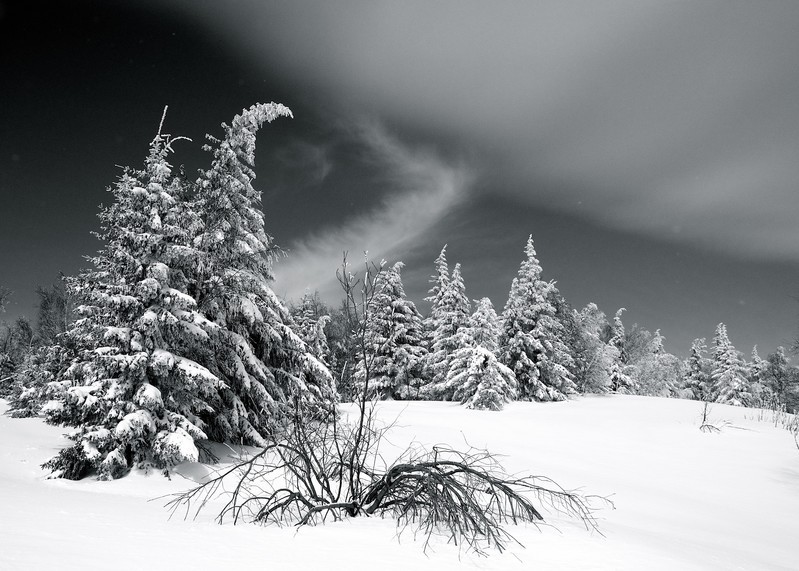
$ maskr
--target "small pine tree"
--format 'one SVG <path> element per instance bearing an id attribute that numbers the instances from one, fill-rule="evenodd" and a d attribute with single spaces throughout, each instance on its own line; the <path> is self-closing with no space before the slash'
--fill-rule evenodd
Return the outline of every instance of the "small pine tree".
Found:
<path id="1" fill-rule="evenodd" d="M 11 390 L 8 396 L 9 404 L 9 415 L 16 417 L 26 417 L 37 416 L 41 411 L 42 406 L 54 397 L 50 384 L 62 373 L 74 355 L 65 334 L 72 321 L 72 303 L 66 288 L 65 277 L 61 274 L 61 279 L 49 288 L 37 287 L 39 299 L 36 326 L 32 346 L 15 370 L 11 379 Z"/>
<path id="2" fill-rule="evenodd" d="M 37 312 L 36 335 L 37 343 L 42 346 L 56 344 L 59 336 L 67 331 L 71 322 L 73 305 L 66 288 L 65 276 L 61 274 L 60 279 L 48 288 L 40 287 L 36 289 L 39 297 L 39 303 Z"/>
<path id="3" fill-rule="evenodd" d="M 325 329 L 331 318 L 327 309 L 321 301 L 317 292 L 313 294 L 306 292 L 301 300 L 300 305 L 291 311 L 295 326 L 295 330 L 305 344 L 309 352 L 326 366 L 330 364 L 331 354 Z"/>
<path id="4" fill-rule="evenodd" d="M 9 405 L 9 415 L 16 418 L 39 416 L 44 408 L 51 404 L 56 405 L 56 400 L 62 392 L 56 380 L 64 373 L 74 356 L 74 352 L 70 346 L 68 337 L 63 335 L 58 338 L 67 345 L 58 344 L 41 346 L 32 351 L 18 368 L 14 375 L 11 393 L 8 397 Z"/>
<path id="5" fill-rule="evenodd" d="M 745 369 L 741 359 L 728 337 L 726 327 L 722 322 L 718 324 L 714 338 L 713 368 L 711 374 L 714 384 L 715 402 L 729 404 L 737 406 L 750 406 L 752 399 L 752 394 L 745 375 Z"/>
<path id="6" fill-rule="evenodd" d="M 760 377 L 769 399 L 763 405 L 774 410 L 786 409 L 790 412 L 796 412 L 795 404 L 799 398 L 799 370 L 788 363 L 784 347 L 780 346 L 774 353 L 768 355 Z"/>
<path id="7" fill-rule="evenodd" d="M 516 399 L 516 381 L 515 376 L 511 370 L 499 362 L 494 353 L 478 345 L 461 348 L 453 355 L 452 362 L 446 383 L 453 389 L 453 400 L 458 400 L 468 408 L 482 410 L 501 410 L 506 403 Z"/>
<path id="8" fill-rule="evenodd" d="M 673 397 L 679 396 L 680 381 L 683 376 L 681 360 L 664 350 L 663 338 L 659 330 L 656 330 L 650 341 L 649 350 L 634 365 L 638 382 L 637 393 L 650 396 Z"/>
<path id="9" fill-rule="evenodd" d="M 562 326 L 555 317 L 555 309 L 550 300 L 550 296 L 555 289 L 554 282 L 546 282 L 541 279 L 541 267 L 537 259 L 532 237 L 530 235 L 525 248 L 526 259 L 522 262 L 517 277 L 513 280 L 511 290 L 503 314 L 503 328 L 499 343 L 500 349 L 500 361 L 514 372 L 518 383 L 519 398 L 540 401 L 563 400 L 577 391 L 569 370 L 573 365 L 567 348 L 562 340 Z"/>
<path id="10" fill-rule="evenodd" d="M 467 327 L 462 327 L 457 333 L 459 349 L 453 353 L 444 386 L 439 388 L 439 392 L 452 395 L 453 400 L 458 400 L 469 408 L 492 410 L 501 410 L 505 403 L 515 399 L 517 383 L 512 371 L 499 362 L 495 354 L 499 332 L 497 316 L 489 299 L 483 298 L 476 302 L 477 306 L 470 318 Z"/>
<path id="11" fill-rule="evenodd" d="M 623 365 L 628 363 L 627 352 L 625 346 L 626 334 L 625 327 L 621 318 L 622 315 L 626 308 L 619 308 L 615 313 L 611 330 L 612 334 L 609 343 L 617 349 L 619 360 Z"/>
<path id="12" fill-rule="evenodd" d="M 746 370 L 746 375 L 752 395 L 752 399 L 751 406 L 766 407 L 766 404 L 770 399 L 768 392 L 762 381 L 764 371 L 767 365 L 765 361 L 760 357 L 757 348 L 757 344 L 752 348 L 751 359 L 745 366 Z"/>
<path id="13" fill-rule="evenodd" d="M 450 277 L 446 255 L 446 251 L 447 245 L 445 244 L 434 262 L 436 273 L 430 277 L 429 282 L 433 284 L 424 301 L 431 302 L 431 317 L 435 320 L 442 305 L 442 297 L 450 281 Z"/>
<path id="14" fill-rule="evenodd" d="M 494 353 L 498 352 L 498 341 L 501 331 L 500 319 L 498 317 L 491 301 L 487 296 L 479 300 L 475 300 L 475 309 L 470 318 L 468 325 L 471 337 L 475 344 L 484 348 Z"/>
<path id="15" fill-rule="evenodd" d="M 465 287 L 460 268 L 460 264 L 456 264 L 449 279 L 443 283 L 442 287 L 437 293 L 437 299 L 434 317 L 435 328 L 432 335 L 432 343 L 427 363 L 427 369 L 430 380 L 425 392 L 429 398 L 440 400 L 451 400 L 454 394 L 447 387 L 447 376 L 451 363 L 452 358 L 456 351 L 471 344 L 467 329 L 469 324 L 470 304 L 465 292 Z"/>
<path id="16" fill-rule="evenodd" d="M 610 391 L 615 393 L 626 394 L 635 394 L 637 390 L 637 386 L 635 380 L 627 374 L 628 367 L 623 365 L 620 358 L 617 355 L 611 362 L 609 377 L 610 385 Z M 615 351 L 618 351 L 614 345 L 608 345 Z"/>
<path id="17" fill-rule="evenodd" d="M 425 376 L 432 377 L 431 371 L 433 366 L 432 362 L 434 337 L 439 322 L 442 316 L 442 299 L 443 293 L 448 286 L 450 277 L 446 255 L 446 251 L 447 245 L 445 244 L 434 262 L 435 268 L 435 273 L 430 277 L 429 281 L 432 285 L 428 292 L 428 296 L 423 299 L 431 304 L 430 313 L 424 318 L 423 322 L 425 329 L 425 346 L 428 356 L 425 365 Z"/>
<path id="18" fill-rule="evenodd" d="M 686 372 L 683 382 L 683 387 L 687 394 L 688 398 L 703 401 L 709 401 L 712 393 L 711 387 L 709 385 L 709 365 L 710 361 L 704 357 L 707 348 L 705 342 L 705 338 L 698 338 L 693 341 L 689 356 L 684 368 Z"/>
<path id="19" fill-rule="evenodd" d="M 609 391 L 611 387 L 611 372 L 613 368 L 614 362 L 618 360 L 618 350 L 610 344 L 603 342 L 602 335 L 607 325 L 607 320 L 604 313 L 593 303 L 589 303 L 581 312 L 573 311 L 573 320 L 576 326 L 573 351 L 575 366 L 575 380 L 579 391 L 585 393 L 603 393 Z"/>
<path id="20" fill-rule="evenodd" d="M 368 369 L 370 373 L 369 386 L 372 393 L 383 399 L 418 399 L 422 382 L 421 374 L 426 352 L 423 345 L 424 333 L 422 318 L 412 301 L 406 298 L 401 278 L 402 262 L 398 262 L 390 268 L 378 274 L 377 292 L 372 300 L 369 317 L 365 326 L 366 347 L 365 358 L 369 360 Z M 368 365 L 362 358 L 356 367 L 355 377 L 358 384 L 363 385 Z"/>
<path id="21" fill-rule="evenodd" d="M 11 324 L 0 324 L 0 397 L 5 397 L 13 392 L 14 377 L 30 353 L 35 350 L 35 339 L 33 327 L 26 317 L 20 316 Z"/>

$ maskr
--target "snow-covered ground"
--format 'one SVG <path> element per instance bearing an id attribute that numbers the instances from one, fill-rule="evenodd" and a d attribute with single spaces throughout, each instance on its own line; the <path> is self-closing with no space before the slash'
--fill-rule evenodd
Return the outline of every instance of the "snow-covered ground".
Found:
<path id="1" fill-rule="evenodd" d="M 426 554 L 408 530 L 399 536 L 391 520 L 359 519 L 303 529 L 213 524 L 214 512 L 202 513 L 197 520 L 169 519 L 162 500 L 148 500 L 190 487 L 192 482 L 174 475 L 170 481 L 158 473 L 136 473 L 115 482 L 47 480 L 39 465 L 63 446 L 62 429 L 45 425 L 41 420 L 0 418 L 0 569 L 294 569 L 400 570 L 495 569 L 799 569 L 799 452 L 789 432 L 757 417 L 757 411 L 720 405 L 711 407 L 711 420 L 730 422 L 719 434 L 700 432 L 701 403 L 642 397 L 583 397 L 566 403 L 512 403 L 502 412 L 477 412 L 449 403 L 379 403 L 380 416 L 388 421 L 398 417 L 391 442 L 445 443 L 458 447 L 465 442 L 504 455 L 503 463 L 509 471 L 549 476 L 566 488 L 581 488 L 584 493 L 610 496 L 616 506 L 598 511 L 602 535 L 587 532 L 579 523 L 553 515 L 547 521 L 553 526 L 516 528 L 510 531 L 526 546 L 481 558 L 438 540 Z M 182 467 L 188 474 L 198 467 Z"/>

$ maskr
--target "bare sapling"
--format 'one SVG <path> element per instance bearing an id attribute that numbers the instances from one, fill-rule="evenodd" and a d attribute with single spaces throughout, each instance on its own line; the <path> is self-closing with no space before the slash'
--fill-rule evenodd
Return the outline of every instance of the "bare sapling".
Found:
<path id="1" fill-rule="evenodd" d="M 215 473 L 200 485 L 172 497 L 167 505 L 173 512 L 182 511 L 188 517 L 222 498 L 224 502 L 217 516 L 217 521 L 251 522 L 301 526 L 352 517 L 392 517 L 402 529 L 409 527 L 423 536 L 425 549 L 434 536 L 442 535 L 450 541 L 484 555 L 488 546 L 503 551 L 511 541 L 518 543 L 507 529 L 508 524 L 542 523 L 547 510 L 578 519 L 591 531 L 598 531 L 593 498 L 568 491 L 546 477 L 509 475 L 491 452 L 469 447 L 465 452 L 446 446 L 411 445 L 387 461 L 381 448 L 388 446 L 387 435 L 392 426 L 381 424 L 376 417 L 376 404 L 370 393 L 369 382 L 374 348 L 370 348 L 366 330 L 384 266 L 367 262 L 361 278 L 350 273 L 345 254 L 343 265 L 337 275 L 345 295 L 345 308 L 356 328 L 351 332 L 365 373 L 357 389 L 357 399 L 352 420 L 339 413 L 326 418 L 308 418 L 298 406 L 269 445 L 250 457 Z"/>

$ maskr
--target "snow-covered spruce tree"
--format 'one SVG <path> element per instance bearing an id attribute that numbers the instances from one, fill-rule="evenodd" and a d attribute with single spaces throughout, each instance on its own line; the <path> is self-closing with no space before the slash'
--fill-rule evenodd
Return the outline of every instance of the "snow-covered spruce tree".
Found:
<path id="1" fill-rule="evenodd" d="M 263 215 L 257 206 L 258 194 L 251 186 L 255 133 L 261 124 L 289 111 L 279 105 L 256 105 L 235 118 L 214 151 L 212 168 L 203 172 L 191 197 L 186 179 L 175 176 L 166 160 L 171 139 L 158 134 L 143 171 L 127 170 L 112 190 L 115 202 L 100 212 L 104 249 L 91 260 L 95 268 L 69 281 L 80 318 L 68 333 L 77 355 L 56 383 L 63 390 L 58 402 L 46 408 L 49 421 L 77 426 L 76 445 L 62 452 L 47 465 L 67 477 L 80 477 L 93 467 L 101 478 L 119 477 L 132 465 L 150 464 L 163 467 L 199 457 L 195 442 L 206 438 L 259 445 L 285 414 L 299 407 L 326 411 L 335 398 L 329 373 L 291 330 L 288 311 L 269 289 L 272 247 L 263 230 Z"/>
<path id="2" fill-rule="evenodd" d="M 698 338 L 693 341 L 689 356 L 684 367 L 685 373 L 683 381 L 683 389 L 687 392 L 686 397 L 694 400 L 709 401 L 712 393 L 712 388 L 709 384 L 710 382 L 710 360 L 703 356 L 707 350 L 705 338 Z"/>
<path id="3" fill-rule="evenodd" d="M 27 357 L 34 349 L 34 331 L 32 325 L 26 317 L 20 316 L 11 324 L 0 323 L 0 397 L 4 397 L 11 393 L 14 377 L 17 372 Z"/>
<path id="4" fill-rule="evenodd" d="M 745 369 L 741 358 L 728 338 L 726 327 L 723 323 L 719 323 L 714 337 L 713 366 L 711 377 L 714 383 L 715 402 L 730 404 L 737 406 L 749 406 L 752 399 L 750 388 L 745 375 Z"/>
<path id="5" fill-rule="evenodd" d="M 442 296 L 450 280 L 450 275 L 446 255 L 446 251 L 447 245 L 445 244 L 434 262 L 436 273 L 430 277 L 429 282 L 433 284 L 425 300 L 431 303 L 431 316 L 434 325 L 438 311 L 442 304 Z"/>
<path id="6" fill-rule="evenodd" d="M 264 214 L 260 206 L 261 192 L 253 188 L 256 134 L 262 125 L 282 116 L 292 117 L 290 110 L 282 104 L 255 104 L 235 116 L 230 125 L 223 124 L 224 136 L 221 140 L 208 136 L 212 144 L 203 147 L 214 154 L 211 168 L 202 172 L 199 179 L 196 206 L 203 222 L 203 230 L 195 240 L 203 256 L 195 281 L 199 285 L 193 296 L 208 320 L 220 328 L 212 371 L 224 382 L 218 387 L 222 405 L 209 428 L 209 437 L 222 440 L 234 439 L 249 444 L 262 445 L 273 424 L 292 408 L 298 407 L 307 412 L 326 414 L 333 410 L 337 399 L 332 377 L 326 366 L 310 353 L 301 338 L 293 331 L 289 310 L 271 289 L 273 260 L 278 251 L 264 227 Z"/>
<path id="7" fill-rule="evenodd" d="M 763 405 L 774 410 L 785 409 L 789 412 L 796 412 L 796 404 L 799 399 L 799 370 L 788 363 L 784 347 L 780 346 L 775 352 L 767 356 L 766 363 L 761 375 L 762 381 L 770 400 Z"/>
<path id="8" fill-rule="evenodd" d="M 751 406 L 767 408 L 767 403 L 770 399 L 768 392 L 762 381 L 763 373 L 768 363 L 760 357 L 757 348 L 757 344 L 752 348 L 751 360 L 745 364 L 745 372 L 752 396 Z"/>
<path id="9" fill-rule="evenodd" d="M 461 327 L 456 335 L 461 348 L 455 351 L 452 357 L 445 384 L 439 391 L 453 395 L 453 400 L 458 400 L 469 408 L 491 410 L 501 410 L 505 403 L 515 399 L 517 384 L 515 376 L 511 370 L 499 362 L 495 354 L 499 335 L 498 318 L 489 299 L 483 298 L 476 302 L 477 306 L 466 327 Z"/>
<path id="10" fill-rule="evenodd" d="M 470 303 L 466 295 L 464 282 L 461 273 L 460 264 L 456 264 L 449 279 L 439 292 L 439 301 L 436 313 L 427 370 L 429 378 L 429 383 L 425 388 L 426 397 L 436 400 L 452 400 L 454 396 L 452 390 L 447 388 L 447 376 L 453 355 L 460 349 L 471 345 L 469 334 L 465 329 L 469 326 L 470 308 Z"/>
<path id="11" fill-rule="evenodd" d="M 579 312 L 574 311 L 574 319 L 577 326 L 577 331 L 573 351 L 575 379 L 578 390 L 584 393 L 604 393 L 610 390 L 611 382 L 611 373 L 614 363 L 619 361 L 618 349 L 602 340 L 603 331 L 607 326 L 607 320 L 604 313 L 599 309 L 595 303 L 590 303 Z"/>
<path id="12" fill-rule="evenodd" d="M 358 324 L 343 303 L 340 308 L 332 310 L 330 314 L 330 319 L 325 328 L 325 333 L 330 350 L 329 365 L 330 370 L 335 380 L 336 389 L 340 399 L 345 402 L 349 402 L 356 397 L 358 391 L 354 381 L 354 375 L 355 365 L 358 359 L 355 333 L 358 329 Z"/>
<path id="13" fill-rule="evenodd" d="M 369 363 L 369 393 L 383 399 L 418 399 L 422 382 L 422 370 L 426 354 L 424 346 L 424 330 L 422 318 L 414 303 L 406 297 L 401 277 L 403 262 L 397 262 L 388 269 L 377 274 L 376 292 L 371 301 L 368 320 L 365 324 L 365 353 L 356 365 L 355 380 L 362 387 L 367 369 L 366 359 Z"/>
<path id="14" fill-rule="evenodd" d="M 514 373 L 507 367 L 499 362 L 495 354 L 489 350 L 479 345 L 459 349 L 453 356 L 447 382 L 449 386 L 453 387 L 453 400 L 458 400 L 468 408 L 473 409 L 498 411 L 502 409 L 505 403 L 515 400 L 517 395 L 516 391 L 517 383 Z"/>
<path id="15" fill-rule="evenodd" d="M 45 465 L 61 476 L 77 480 L 93 468 L 101 479 L 120 477 L 134 464 L 151 464 L 162 468 L 199 457 L 195 441 L 206 438 L 206 420 L 213 412 L 220 380 L 187 355 L 209 342 L 207 333 L 192 322 L 202 321 L 193 298 L 186 293 L 186 280 L 182 270 L 197 263 L 197 253 L 190 244 L 201 223 L 184 200 L 185 181 L 173 175 L 167 157 L 173 140 L 160 132 L 153 141 L 143 170 L 126 169 L 117 183 L 109 189 L 115 201 L 100 211 L 101 230 L 97 235 L 105 244 L 96 257 L 89 258 L 94 267 L 67 281 L 70 294 L 76 302 L 77 320 L 65 335 L 74 355 L 66 371 L 49 384 L 56 399 L 44 408 L 48 422 L 78 427 L 72 436 L 77 445 L 66 449 Z"/>
<path id="16" fill-rule="evenodd" d="M 25 417 L 36 416 L 40 413 L 42 405 L 52 398 L 50 383 L 64 371 L 74 356 L 65 333 L 73 319 L 72 312 L 73 305 L 66 290 L 65 276 L 62 274 L 57 282 L 48 288 L 38 287 L 37 293 L 39 300 L 33 346 L 13 375 L 11 392 L 8 396 L 9 404 L 9 414 L 14 417 Z"/>
<path id="17" fill-rule="evenodd" d="M 621 317 L 626 308 L 619 308 L 614 315 L 613 324 L 611 329 L 612 333 L 609 343 L 615 347 L 618 352 L 619 360 L 623 365 L 627 364 L 627 352 L 625 348 L 626 332 L 624 324 Z"/>
<path id="18" fill-rule="evenodd" d="M 550 301 L 549 296 L 555 287 L 554 283 L 541 280 L 542 269 L 536 257 L 532 236 L 530 236 L 525 247 L 526 258 L 521 264 L 517 277 L 513 280 L 508 300 L 503 313 L 503 327 L 499 342 L 500 361 L 514 372 L 518 382 L 518 395 L 520 399 L 542 401 L 563 400 L 577 391 L 569 369 L 574 365 L 567 349 L 561 338 L 562 326 L 555 317 L 555 309 Z"/>
<path id="19" fill-rule="evenodd" d="M 665 351 L 663 344 L 663 337 L 657 329 L 651 339 L 649 349 L 634 365 L 638 382 L 638 394 L 653 396 L 672 397 L 678 396 L 680 381 L 682 377 L 682 362 L 675 356 Z"/>
<path id="20" fill-rule="evenodd" d="M 305 292 L 299 306 L 291 310 L 296 332 L 306 345 L 310 353 L 326 366 L 330 365 L 331 352 L 329 347 L 325 329 L 330 320 L 329 312 L 319 298 L 318 293 Z"/>
<path id="21" fill-rule="evenodd" d="M 626 334 L 625 328 L 621 318 L 622 313 L 627 310 L 624 308 L 619 308 L 614 316 L 611 339 L 608 341 L 608 345 L 615 350 L 615 357 L 611 363 L 610 374 L 610 391 L 625 394 L 634 394 L 636 390 L 636 381 L 629 375 L 630 369 L 627 365 Z"/>
<path id="22" fill-rule="evenodd" d="M 447 245 L 445 244 L 434 262 L 436 272 L 430 277 L 429 281 L 432 285 L 428 292 L 428 296 L 423 299 L 431 304 L 430 312 L 423 320 L 425 331 L 425 348 L 427 352 L 424 367 L 424 375 L 430 385 L 434 376 L 434 352 L 433 347 L 435 334 L 442 316 L 442 302 L 444 293 L 449 285 L 450 275 L 446 258 L 446 251 Z"/>
<path id="23" fill-rule="evenodd" d="M 494 353 L 498 351 L 498 342 L 501 331 L 501 326 L 500 319 L 497 314 L 491 301 L 488 297 L 484 297 L 479 300 L 475 300 L 475 309 L 469 319 L 469 332 L 474 343 Z"/>
<path id="24" fill-rule="evenodd" d="M 39 346 L 56 345 L 59 336 L 67 330 L 73 318 L 73 305 L 66 288 L 66 277 L 61 273 L 59 279 L 49 287 L 38 287 L 36 291 L 39 298 L 39 302 L 37 310 L 36 331 L 36 341 Z"/>
<path id="25" fill-rule="evenodd" d="M 61 336 L 56 344 L 40 346 L 31 351 L 14 373 L 11 392 L 8 396 L 9 406 L 9 415 L 15 418 L 30 417 L 38 416 L 42 411 L 43 406 L 55 398 L 59 397 L 63 392 L 55 381 L 68 367 L 74 355 L 73 351 L 66 336 Z"/>

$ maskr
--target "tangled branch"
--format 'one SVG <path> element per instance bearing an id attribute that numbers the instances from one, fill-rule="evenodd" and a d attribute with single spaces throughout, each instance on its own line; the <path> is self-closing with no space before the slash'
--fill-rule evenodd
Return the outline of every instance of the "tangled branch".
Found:
<path id="1" fill-rule="evenodd" d="M 173 513 L 184 510 L 184 517 L 195 516 L 215 498 L 226 499 L 216 518 L 219 523 L 226 521 L 284 525 L 313 525 L 350 517 L 392 517 L 402 529 L 410 526 L 424 535 L 426 548 L 432 536 L 441 534 L 454 543 L 484 554 L 487 546 L 503 551 L 509 543 L 518 543 L 506 526 L 527 523 L 537 525 L 544 521 L 543 508 L 580 520 L 589 531 L 598 531 L 591 499 L 564 489 L 546 477 L 509 475 L 490 451 L 471 448 L 465 452 L 441 445 L 429 449 L 416 445 L 408 448 L 391 463 L 385 463 L 379 449 L 388 429 L 377 427 L 370 407 L 361 427 L 336 420 L 328 423 L 295 421 L 279 442 L 274 442 L 256 454 L 216 474 L 202 484 L 172 497 L 167 505 Z M 353 455 L 353 445 L 359 432 L 362 445 Z"/>

